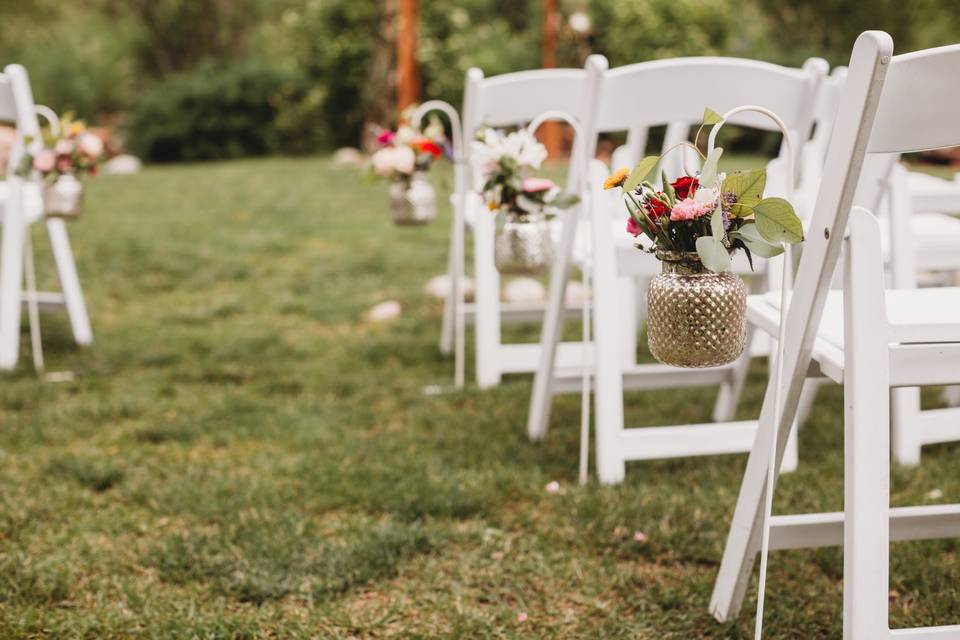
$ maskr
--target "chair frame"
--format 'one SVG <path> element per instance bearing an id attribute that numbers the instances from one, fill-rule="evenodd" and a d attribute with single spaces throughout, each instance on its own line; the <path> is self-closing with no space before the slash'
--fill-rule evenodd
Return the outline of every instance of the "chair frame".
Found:
<path id="1" fill-rule="evenodd" d="M 4 206 L 2 240 L 0 244 L 0 369 L 11 370 L 16 367 L 19 351 L 21 312 L 23 303 L 29 306 L 31 320 L 36 320 L 36 310 L 40 306 L 66 309 L 75 341 L 84 346 L 92 343 L 93 335 L 64 219 L 48 218 L 44 220 L 62 292 L 37 292 L 31 283 L 25 292 L 23 286 L 24 276 L 32 277 L 32 249 L 27 243 L 31 242 L 28 231 L 33 221 L 27 219 L 24 191 L 28 182 L 36 182 L 38 178 L 22 179 L 13 173 L 25 149 L 25 141 L 27 137 L 39 140 L 38 106 L 34 101 L 27 72 L 21 65 L 7 65 L 0 77 L 0 119 L 9 120 L 17 126 L 17 142 L 11 155 L 7 178 L 11 188 Z M 34 353 L 39 334 L 34 333 Z M 41 111 L 47 114 L 52 112 L 41 107 Z"/>
<path id="2" fill-rule="evenodd" d="M 853 47 L 849 75 L 826 160 L 824 175 L 787 314 L 786 330 L 791 339 L 784 348 L 783 380 L 770 376 L 756 440 L 750 453 L 709 611 L 721 622 L 733 618 L 740 608 L 765 528 L 769 531 L 769 549 L 801 548 L 844 544 L 844 640 L 960 638 L 960 626 L 890 630 L 888 609 L 889 541 L 934 538 L 960 534 L 960 505 L 889 508 L 890 406 L 876 400 L 897 387 L 947 384 L 960 381 L 960 330 L 951 324 L 905 325 L 895 334 L 887 317 L 879 224 L 867 210 L 854 204 L 855 191 L 868 153 L 895 153 L 960 144 L 960 124 L 948 105 L 958 94 L 957 85 L 947 82 L 960 60 L 960 44 L 893 57 L 892 39 L 883 32 L 864 32 Z M 764 517 L 765 492 L 776 489 L 765 479 L 772 463 L 774 484 L 806 377 L 826 376 L 843 383 L 845 396 L 845 485 L 844 512 Z M 844 247 L 844 344 L 841 352 L 817 338 L 833 274 Z M 928 101 L 915 100 L 920 89 L 938 94 Z M 778 416 L 774 405 L 778 394 L 784 400 Z"/>
<path id="3" fill-rule="evenodd" d="M 658 262 L 630 248 L 626 254 L 613 244 L 610 223 L 611 198 L 598 187 L 608 172 L 600 162 L 589 165 L 592 194 L 592 263 L 586 267 L 593 271 L 595 344 L 597 474 L 602 483 L 622 482 L 626 461 L 749 451 L 757 421 L 731 421 L 749 364 L 749 354 L 730 365 L 700 370 L 679 369 L 665 365 L 624 363 L 624 351 L 631 347 L 617 339 L 635 321 L 629 316 L 635 305 L 619 305 L 618 292 L 626 290 L 621 280 L 654 277 Z M 658 80 L 684 74 L 694 78 L 710 77 L 720 87 L 735 87 L 714 106 L 726 111 L 756 97 L 748 88 L 759 82 L 732 82 L 747 72 L 775 87 L 768 102 L 784 101 L 783 94 L 800 96 L 787 116 L 796 139 L 805 141 L 811 128 L 818 91 L 827 68 L 825 60 L 811 59 L 799 70 L 754 61 L 731 58 L 682 58 L 638 64 L 611 70 L 599 64 L 587 65 L 598 91 L 598 104 L 586 128 L 588 141 L 608 131 L 646 131 L 648 127 L 668 122 L 666 145 L 686 139 L 691 126 L 701 119 L 703 106 L 678 97 L 676 103 L 645 107 L 645 112 L 636 113 L 636 101 L 624 95 L 630 87 L 658 86 Z M 623 390 L 691 387 L 720 384 L 712 424 L 625 429 L 623 422 Z M 541 359 L 535 378 L 527 424 L 529 438 L 536 441 L 546 436 L 552 394 L 578 390 L 581 368 L 567 366 L 554 355 L 563 322 L 562 304 L 566 280 L 559 268 L 551 286 L 541 339 Z M 734 122 L 766 129 L 777 128 L 756 113 L 741 113 Z M 644 150 L 628 139 L 628 149 L 618 157 L 636 162 Z M 561 246 L 560 262 L 564 265 L 571 260 L 572 242 Z M 799 160 L 802 145 L 795 149 L 793 161 Z M 774 105 L 774 111 L 787 111 L 779 105 Z M 611 323 L 622 323 L 610 332 Z"/>

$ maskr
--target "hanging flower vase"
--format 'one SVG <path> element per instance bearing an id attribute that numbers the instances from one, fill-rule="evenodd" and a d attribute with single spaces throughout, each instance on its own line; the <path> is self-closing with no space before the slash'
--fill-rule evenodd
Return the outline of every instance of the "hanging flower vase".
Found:
<path id="1" fill-rule="evenodd" d="M 679 367 L 698 368 L 724 365 L 736 360 L 744 351 L 746 344 L 746 286 L 739 276 L 730 272 L 716 273 L 706 270 L 696 252 L 674 252 L 657 250 L 657 257 L 662 262 L 662 272 L 651 280 L 647 295 L 648 317 L 647 331 L 650 352 L 659 362 Z"/>
<path id="2" fill-rule="evenodd" d="M 412 226 L 429 224 L 436 216 L 436 197 L 434 189 L 427 179 L 425 172 L 414 172 L 410 180 L 396 180 L 390 183 L 389 194 L 392 218 L 395 224 L 399 226 Z"/>
<path id="3" fill-rule="evenodd" d="M 505 217 L 505 222 L 495 241 L 495 264 L 500 273 L 512 275 L 543 275 L 552 264 L 554 248 L 549 226 L 544 214 L 526 214 L 521 216 L 513 212 L 508 212 Z"/>
<path id="4" fill-rule="evenodd" d="M 74 218 L 78 217 L 82 211 L 84 196 L 84 184 L 72 174 L 62 174 L 57 177 L 54 182 L 46 184 L 43 191 L 43 198 L 45 215 L 49 217 Z"/>

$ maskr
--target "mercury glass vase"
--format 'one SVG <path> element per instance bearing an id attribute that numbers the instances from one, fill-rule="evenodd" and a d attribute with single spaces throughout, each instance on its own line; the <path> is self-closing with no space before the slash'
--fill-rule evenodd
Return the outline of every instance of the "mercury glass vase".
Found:
<path id="1" fill-rule="evenodd" d="M 731 272 L 715 273 L 706 269 L 695 252 L 674 252 L 658 251 L 657 256 L 662 262 L 662 272 L 651 280 L 647 293 L 648 321 L 647 327 L 649 348 L 653 356 L 660 362 L 678 367 L 699 368 L 724 365 L 736 360 L 744 351 L 746 344 L 746 285 L 739 276 Z"/>
<path id="2" fill-rule="evenodd" d="M 409 179 L 392 181 L 389 188 L 389 194 L 392 218 L 395 224 L 401 226 L 409 226 L 424 225 L 432 221 L 436 216 L 436 197 L 434 189 L 428 180 L 424 172 L 415 172 Z"/>
<path id="3" fill-rule="evenodd" d="M 554 248 L 549 226 L 543 214 L 528 214 L 522 215 L 512 212 L 507 212 L 503 226 L 497 236 L 495 243 L 495 264 L 500 274 L 517 275 L 541 275 L 547 272 L 553 261 Z"/>
<path id="4" fill-rule="evenodd" d="M 46 216 L 52 217 L 75 218 L 79 216 L 82 210 L 84 197 L 84 184 L 72 174 L 62 174 L 53 182 L 44 185 L 43 194 L 44 211 Z"/>

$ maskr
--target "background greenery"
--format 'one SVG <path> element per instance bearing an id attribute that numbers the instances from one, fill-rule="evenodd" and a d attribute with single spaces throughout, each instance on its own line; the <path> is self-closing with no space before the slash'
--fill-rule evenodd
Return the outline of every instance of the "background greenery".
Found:
<path id="1" fill-rule="evenodd" d="M 132 148 L 152 160 L 182 160 L 282 152 L 308 152 L 361 142 L 366 122 L 389 122 L 393 116 L 392 81 L 395 1 L 389 0 L 82 0 L 66 3 L 55 0 L 0 0 L 0 60 L 28 65 L 38 100 L 60 111 L 73 110 L 83 117 L 106 123 L 125 123 Z M 855 37 L 866 28 L 891 31 L 900 51 L 954 42 L 960 29 L 960 11 L 955 0 L 874 0 L 858 3 L 834 0 L 560 0 L 564 18 L 559 35 L 559 64 L 578 66 L 591 51 L 606 54 L 614 65 L 677 55 L 730 54 L 798 65 L 811 54 L 825 57 L 833 64 L 845 64 Z M 539 66 L 540 0 L 431 0 L 422 2 L 420 54 L 424 95 L 459 103 L 465 70 L 476 65 L 493 74 Z M 592 29 L 585 34 L 574 31 L 565 19 L 577 11 L 591 16 Z M 231 121 L 222 132 L 210 120 L 221 111 Z"/>
<path id="2" fill-rule="evenodd" d="M 493 390 L 424 395 L 425 386 L 450 383 L 453 363 L 437 351 L 441 306 L 422 292 L 426 279 L 444 270 L 449 208 L 430 228 L 396 229 L 389 224 L 385 183 L 360 183 L 354 169 L 312 156 L 149 167 L 138 176 L 106 176 L 90 181 L 86 216 L 70 229 L 96 333 L 92 349 L 75 348 L 65 316 L 48 312 L 42 319 L 49 371 L 73 371 L 73 383 L 40 383 L 30 368 L 28 332 L 23 332 L 24 363 L 0 387 L 0 638 L 103 639 L 158 638 L 599 638 L 643 640 L 752 638 L 753 591 L 737 623 L 717 625 L 706 608 L 746 460 L 743 455 L 632 463 L 622 487 L 576 487 L 579 396 L 558 396 L 547 441 L 531 445 L 523 431 L 531 377 L 515 375 Z M 838 548 L 773 553 L 771 559 L 765 637 L 772 640 L 840 637 L 842 558 Z M 892 544 L 891 617 L 894 626 L 960 623 L 960 567 L 957 540 Z M 800 437 L 801 466 L 778 485 L 777 513 L 842 509 L 842 400 L 839 388 L 827 387 Z M 892 472 L 893 505 L 957 502 L 960 496 L 956 443 L 925 448 L 922 466 Z M 627 422 L 636 426 L 709 420 L 714 389 L 627 393 Z M 362 321 L 364 310 L 388 298 L 402 302 L 402 317 L 386 326 Z M 746 388 L 740 419 L 757 415 L 766 374 L 759 362 Z M 507 331 L 508 339 L 534 339 L 537 326 Z M 46 251 L 37 255 L 42 279 L 53 278 Z M 544 491 L 549 481 L 559 481 L 560 493 Z"/>

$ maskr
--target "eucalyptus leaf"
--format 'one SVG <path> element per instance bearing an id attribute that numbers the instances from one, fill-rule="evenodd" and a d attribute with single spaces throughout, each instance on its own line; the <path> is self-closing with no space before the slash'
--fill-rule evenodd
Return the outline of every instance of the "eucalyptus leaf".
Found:
<path id="1" fill-rule="evenodd" d="M 721 191 L 725 193 L 731 193 L 737 198 L 736 202 L 742 206 L 751 207 L 761 201 L 766 182 L 766 169 L 757 169 L 756 170 L 738 171 L 727 174 L 723 182 Z"/>
<path id="2" fill-rule="evenodd" d="M 662 178 L 663 190 L 664 194 L 668 197 L 670 206 L 674 206 L 676 202 L 676 193 L 674 189 L 670 183 L 665 170 L 662 173 Z"/>
<path id="3" fill-rule="evenodd" d="M 519 208 L 528 213 L 537 213 L 542 209 L 542 205 L 538 202 L 519 193 L 516 198 L 516 203 Z"/>
<path id="4" fill-rule="evenodd" d="M 718 240 L 722 240 L 725 231 L 723 223 L 723 217 L 722 208 L 719 203 L 711 215 L 711 233 L 714 238 Z"/>
<path id="5" fill-rule="evenodd" d="M 709 154 L 704 164 L 700 174 L 699 183 L 701 187 L 710 188 L 716 187 L 718 163 L 723 151 L 723 147 L 715 147 Z"/>
<path id="6" fill-rule="evenodd" d="M 556 208 L 565 209 L 573 206 L 580 202 L 580 197 L 575 194 L 565 193 L 561 193 L 548 203 L 549 205 Z"/>
<path id="7" fill-rule="evenodd" d="M 719 123 L 723 120 L 722 116 L 715 111 L 708 107 L 706 107 L 704 111 L 703 120 L 703 125 L 714 125 Z"/>
<path id="8" fill-rule="evenodd" d="M 624 191 L 631 191 L 641 184 L 656 167 L 660 160 L 660 156 L 647 156 L 639 162 L 627 178 L 622 187 Z"/>
<path id="9" fill-rule="evenodd" d="M 696 247 L 697 253 L 705 267 L 713 272 L 720 273 L 728 270 L 730 266 L 730 258 L 728 252 L 721 242 L 711 236 L 702 236 L 696 240 Z"/>
<path id="10" fill-rule="evenodd" d="M 771 258 L 783 253 L 784 249 L 781 243 L 772 244 L 765 240 L 760 234 L 755 224 L 745 224 L 736 231 L 730 232 L 730 237 L 742 241 L 747 248 L 753 253 L 765 258 Z"/>
<path id="11" fill-rule="evenodd" d="M 799 243 L 804 240 L 802 224 L 790 203 L 783 198 L 771 197 L 762 200 L 753 207 L 758 232 L 767 242 L 774 243 L 786 242 L 791 243 Z"/>

